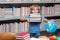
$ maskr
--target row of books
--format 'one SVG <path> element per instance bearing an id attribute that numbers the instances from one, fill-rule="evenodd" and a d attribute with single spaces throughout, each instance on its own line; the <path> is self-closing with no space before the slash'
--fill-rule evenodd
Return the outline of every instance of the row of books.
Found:
<path id="1" fill-rule="evenodd" d="M 0 27 L 0 32 L 10 32 L 17 33 L 24 32 L 28 32 L 28 25 L 25 21 L 25 23 L 19 23 L 15 22 L 17 23 L 11 23 L 1 24 Z"/>
<path id="2" fill-rule="evenodd" d="M 0 0 L 0 2 L 16 2 L 14 3 L 23 2 L 60 2 L 60 0 L 16 0 L 18 1 L 14 0 Z"/>
<path id="3" fill-rule="evenodd" d="M 42 14 L 47 15 L 60 15 L 60 5 L 58 3 L 57 5 L 55 5 L 52 7 L 53 6 L 47 7 L 42 6 Z"/>
<path id="4" fill-rule="evenodd" d="M 20 8 L 14 8 L 16 9 L 12 8 L 0 8 L 0 18 L 3 18 L 16 16 L 20 16 Z"/>
<path id="5" fill-rule="evenodd" d="M 5 18 L 10 17 L 14 17 L 18 16 L 23 17 L 30 14 L 30 7 L 22 7 L 18 8 L 17 6 L 17 9 L 14 5 L 12 8 L 0 8 L 0 18 Z M 60 5 L 58 4 L 54 5 L 53 7 L 51 6 L 47 6 L 49 7 L 43 6 L 41 7 L 41 11 L 42 15 L 60 15 Z M 35 16 L 37 17 L 36 14 Z M 38 13 L 37 12 L 37 14 L 38 14 Z"/>
<path id="6" fill-rule="evenodd" d="M 0 24 L 0 32 L 10 32 L 17 33 L 24 32 L 28 32 L 29 27 L 29 23 L 25 22 L 21 23 L 20 21 L 19 23 L 17 22 L 13 23 L 10 23 Z M 41 23 L 40 26 L 40 31 L 45 31 L 44 27 L 46 26 L 44 26 L 45 24 L 46 23 Z M 57 25 L 57 28 L 60 28 L 60 21 L 56 21 Z M 57 20 L 58 20 L 58 19 L 57 18 Z"/>

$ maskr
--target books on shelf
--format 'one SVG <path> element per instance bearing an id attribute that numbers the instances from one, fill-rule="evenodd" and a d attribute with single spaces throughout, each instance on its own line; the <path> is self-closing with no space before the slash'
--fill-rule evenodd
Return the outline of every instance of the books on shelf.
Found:
<path id="1" fill-rule="evenodd" d="M 42 6 L 42 14 L 45 15 L 49 15 L 49 7 Z"/>
<path id="2" fill-rule="evenodd" d="M 58 4 L 54 6 L 55 10 L 55 15 L 60 15 L 60 5 Z"/>
<path id="3" fill-rule="evenodd" d="M 60 2 L 60 0 L 55 0 L 55 2 Z"/>
<path id="4" fill-rule="evenodd" d="M 0 7 L 0 18 L 2 18 L 2 9 Z"/>
<path id="5" fill-rule="evenodd" d="M 17 17 L 23 17 L 27 15 L 30 15 L 30 11 L 30 7 L 20 7 L 18 8 L 17 6 L 17 8 L 13 6 L 10 8 L 1 8 L 0 6 L 0 11 L 1 9 L 0 14 L 0 18 L 4 18 Z M 40 7 L 42 8 L 41 11 L 42 14 L 47 15 L 59 15 L 60 13 L 59 9 L 60 11 L 60 5 L 57 5 L 56 3 L 56 5 L 52 7 L 53 6 L 46 6 L 48 7 L 44 6 Z M 33 16 L 31 13 L 32 16 L 29 17 L 32 17 Z M 36 14 L 35 17 L 37 17 Z"/>
<path id="6" fill-rule="evenodd" d="M 50 6 L 50 11 L 49 15 L 55 15 L 54 7 Z"/>
<path id="7" fill-rule="evenodd" d="M 6 32 L 5 29 L 6 25 L 5 27 L 5 24 L 0 24 L 0 32 Z"/>
<path id="8" fill-rule="evenodd" d="M 15 8 L 14 13 L 15 18 L 16 16 L 20 16 L 20 8 Z"/>
<path id="9" fill-rule="evenodd" d="M 8 23 L 4 24 L 6 25 L 6 32 L 9 32 L 9 24 Z"/>
<path id="10" fill-rule="evenodd" d="M 12 17 L 12 8 L 4 8 L 4 15 L 5 19 L 7 17 Z"/>
<path id="11" fill-rule="evenodd" d="M 0 2 L 5 2 L 5 0 L 0 0 Z"/>

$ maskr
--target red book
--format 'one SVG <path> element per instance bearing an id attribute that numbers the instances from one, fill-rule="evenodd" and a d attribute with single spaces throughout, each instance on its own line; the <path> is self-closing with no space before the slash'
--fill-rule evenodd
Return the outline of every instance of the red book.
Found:
<path id="1" fill-rule="evenodd" d="M 23 36 L 29 34 L 26 32 L 20 32 L 22 33 L 18 33 L 17 36 Z"/>

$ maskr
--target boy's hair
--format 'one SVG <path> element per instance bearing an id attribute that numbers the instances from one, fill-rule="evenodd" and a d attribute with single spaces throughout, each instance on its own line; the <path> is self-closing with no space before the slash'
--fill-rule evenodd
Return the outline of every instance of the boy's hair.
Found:
<path id="1" fill-rule="evenodd" d="M 40 12 L 40 6 L 36 5 L 32 5 L 30 8 L 30 12 L 31 14 L 33 9 L 34 11 L 34 7 L 36 7 L 38 11 L 39 14 Z"/>

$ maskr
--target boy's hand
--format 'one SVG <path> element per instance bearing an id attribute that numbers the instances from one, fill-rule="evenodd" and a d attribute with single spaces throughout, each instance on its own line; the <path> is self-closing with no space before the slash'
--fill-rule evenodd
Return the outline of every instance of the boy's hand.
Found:
<path id="1" fill-rule="evenodd" d="M 48 22 L 49 20 L 48 19 L 44 19 L 43 22 Z"/>
<path id="2" fill-rule="evenodd" d="M 20 21 L 23 22 L 27 22 L 29 21 L 25 18 L 20 18 Z"/>

